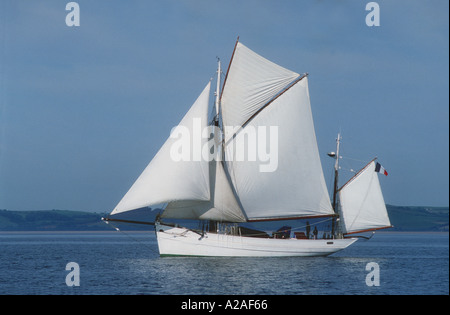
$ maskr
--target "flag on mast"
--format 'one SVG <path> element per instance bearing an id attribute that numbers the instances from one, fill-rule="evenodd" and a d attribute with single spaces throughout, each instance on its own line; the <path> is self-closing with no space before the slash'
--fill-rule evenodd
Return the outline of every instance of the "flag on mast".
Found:
<path id="1" fill-rule="evenodd" d="M 381 164 L 377 162 L 376 164 L 375 171 L 376 172 L 378 172 L 384 174 L 386 177 L 388 174 L 388 173 Z"/>

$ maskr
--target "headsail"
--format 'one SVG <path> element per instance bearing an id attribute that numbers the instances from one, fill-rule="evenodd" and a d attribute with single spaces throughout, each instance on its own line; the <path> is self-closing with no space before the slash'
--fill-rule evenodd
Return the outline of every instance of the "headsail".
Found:
<path id="1" fill-rule="evenodd" d="M 123 198 L 113 210 L 111 215 L 148 206 L 180 200 L 210 200 L 209 171 L 209 162 L 201 158 L 195 158 L 191 155 L 188 160 L 175 161 L 171 155 L 171 150 L 177 147 L 175 143 L 180 140 L 174 137 L 169 137 L 159 151 Z M 199 141 L 198 145 L 202 148 L 208 140 L 196 134 L 196 130 L 202 131 L 207 125 L 207 120 L 210 89 L 210 81 L 206 86 L 201 94 L 181 121 L 178 126 L 184 128 L 183 130 L 190 133 L 193 141 Z M 195 152 L 189 152 L 195 154 Z"/>
<path id="2" fill-rule="evenodd" d="M 376 164 L 374 159 L 368 164 L 342 187 L 340 188 L 339 193 L 341 208 L 341 218 L 343 221 L 344 233 L 349 234 L 381 229 L 391 227 L 391 225 L 382 193 L 378 177 L 378 173 L 375 170 Z"/>

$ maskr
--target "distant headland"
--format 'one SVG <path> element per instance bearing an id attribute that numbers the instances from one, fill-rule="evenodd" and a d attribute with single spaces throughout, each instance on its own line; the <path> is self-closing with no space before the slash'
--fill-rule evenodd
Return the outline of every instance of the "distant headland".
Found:
<path id="1" fill-rule="evenodd" d="M 22 211 L 0 210 L 0 232 L 7 231 L 111 231 L 112 227 L 107 225 L 100 219 L 108 214 L 105 213 L 67 210 L 38 210 Z M 388 231 L 420 231 L 449 232 L 449 207 L 401 206 L 387 205 L 389 216 L 394 227 Z M 120 229 L 133 230 L 142 230 L 142 226 L 132 225 L 128 225 Z M 154 219 L 158 211 L 151 211 L 151 219 Z M 147 230 L 152 227 L 146 226 Z"/>

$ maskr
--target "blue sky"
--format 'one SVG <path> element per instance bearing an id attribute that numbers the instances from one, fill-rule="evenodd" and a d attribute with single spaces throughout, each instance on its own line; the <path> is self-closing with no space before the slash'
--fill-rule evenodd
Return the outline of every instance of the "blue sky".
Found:
<path id="1" fill-rule="evenodd" d="M 227 67 L 237 35 L 243 44 L 274 62 L 299 73 L 308 72 L 311 100 L 317 137 L 327 183 L 331 188 L 332 161 L 325 153 L 334 150 L 337 131 L 341 131 L 343 138 L 343 178 L 347 169 L 359 167 L 376 156 L 390 174 L 380 179 L 386 202 L 395 205 L 449 206 L 449 30 L 448 1 L 377 1 L 380 8 L 380 27 L 368 27 L 365 22 L 367 1 L 231 0 L 108 1 L 104 0 L 77 1 L 80 7 L 80 27 L 68 27 L 65 23 L 67 1 L 39 1 L 3 0 L 0 5 L 0 209 L 20 210 L 63 209 L 90 211 L 109 211 L 115 206 L 151 159 L 215 72 L 217 55 Z"/>

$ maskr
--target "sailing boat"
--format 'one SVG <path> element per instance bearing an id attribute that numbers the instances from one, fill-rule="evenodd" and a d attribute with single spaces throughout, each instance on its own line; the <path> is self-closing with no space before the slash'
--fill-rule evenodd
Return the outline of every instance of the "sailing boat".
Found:
<path id="1" fill-rule="evenodd" d="M 133 185 L 105 220 L 150 224 L 155 225 L 160 256 L 326 256 L 343 249 L 354 243 L 358 238 L 345 236 L 351 233 L 382 228 L 390 226 L 373 161 L 338 191 L 337 186 L 339 153 L 336 157 L 336 173 L 333 206 L 330 201 L 319 156 L 310 104 L 308 85 L 308 74 L 299 74 L 278 65 L 257 54 L 241 43 L 237 39 L 221 90 L 221 65 L 218 59 L 217 82 L 215 96 L 215 117 L 208 121 L 211 80 L 206 86 L 177 127 L 173 128 L 170 136 Z M 322 239 L 305 238 L 301 233 L 291 238 L 288 230 L 270 235 L 264 232 L 242 227 L 238 223 L 315 218 L 327 218 L 333 220 L 332 236 Z M 118 214 L 129 213 L 134 210 L 165 203 L 164 210 L 153 223 L 118 219 Z M 169 219 L 202 220 L 203 228 L 193 229 L 165 222 Z M 339 195 L 342 205 L 338 207 L 336 201 Z"/>

